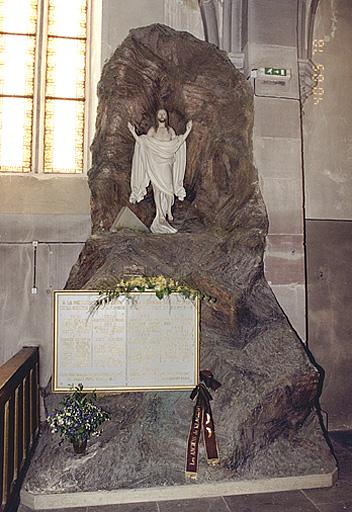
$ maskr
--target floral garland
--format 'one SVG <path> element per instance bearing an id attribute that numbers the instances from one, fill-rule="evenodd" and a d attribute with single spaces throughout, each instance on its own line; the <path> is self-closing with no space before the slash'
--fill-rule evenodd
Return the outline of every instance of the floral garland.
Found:
<path id="1" fill-rule="evenodd" d="M 132 292 L 154 291 L 157 298 L 161 300 L 173 293 L 177 293 L 180 294 L 186 298 L 193 300 L 197 298 L 203 299 L 209 302 L 215 302 L 215 299 L 201 292 L 200 291 L 174 279 L 161 275 L 152 277 L 142 276 L 136 276 L 118 281 L 112 288 L 107 288 L 99 291 L 99 296 L 94 305 L 94 309 L 97 309 L 101 306 L 107 304 L 121 296 L 131 297 Z"/>

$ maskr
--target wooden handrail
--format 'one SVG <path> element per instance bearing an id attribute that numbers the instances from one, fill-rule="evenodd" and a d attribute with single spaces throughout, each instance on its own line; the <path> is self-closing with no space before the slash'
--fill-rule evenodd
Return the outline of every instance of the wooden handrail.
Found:
<path id="1" fill-rule="evenodd" d="M 24 347 L 6 363 L 0 367 L 0 512 L 9 512 L 16 509 L 19 499 L 19 491 L 38 437 L 39 429 L 39 351 L 38 347 Z"/>

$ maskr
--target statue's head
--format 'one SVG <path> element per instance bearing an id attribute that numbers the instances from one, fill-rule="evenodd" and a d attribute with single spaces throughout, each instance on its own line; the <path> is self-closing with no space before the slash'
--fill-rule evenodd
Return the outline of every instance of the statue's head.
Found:
<path id="1" fill-rule="evenodd" d="M 159 109 L 156 114 L 155 129 L 157 129 L 159 123 L 163 123 L 168 130 L 169 128 L 169 123 L 168 112 L 164 109 Z"/>
<path id="2" fill-rule="evenodd" d="M 159 109 L 157 112 L 156 117 L 158 121 L 167 123 L 168 121 L 168 114 L 166 110 L 164 109 Z"/>

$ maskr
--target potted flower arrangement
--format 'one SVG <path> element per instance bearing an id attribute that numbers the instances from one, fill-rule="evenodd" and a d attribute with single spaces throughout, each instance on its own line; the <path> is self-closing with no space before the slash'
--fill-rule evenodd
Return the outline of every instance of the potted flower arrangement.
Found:
<path id="1" fill-rule="evenodd" d="M 87 440 L 92 436 L 97 436 L 101 434 L 101 426 L 106 420 L 110 419 L 109 413 L 99 407 L 96 403 L 97 398 L 95 392 L 88 394 L 84 392 L 82 382 L 76 386 L 71 388 L 72 393 L 65 398 L 62 403 L 63 407 L 61 409 L 57 409 L 47 417 L 47 421 L 50 427 L 52 433 L 59 433 L 62 438 L 66 439 L 72 443 L 75 453 L 84 453 L 87 445 Z"/>

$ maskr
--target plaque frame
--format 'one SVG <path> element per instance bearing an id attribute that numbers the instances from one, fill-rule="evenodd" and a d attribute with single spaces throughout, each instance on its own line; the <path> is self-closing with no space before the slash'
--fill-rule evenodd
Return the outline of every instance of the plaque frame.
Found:
<path id="1" fill-rule="evenodd" d="M 191 390 L 199 384 L 200 356 L 200 297 L 194 299 L 184 299 L 193 301 L 195 308 L 195 314 L 194 316 L 195 324 L 193 344 L 194 360 L 194 369 L 193 382 L 188 385 L 143 386 L 111 386 L 95 387 L 85 386 L 84 391 L 95 391 L 100 394 L 107 394 L 154 391 L 184 391 Z M 59 374 L 58 361 L 58 352 L 59 308 L 58 296 L 67 295 L 77 296 L 81 294 L 85 296 L 90 295 L 94 296 L 98 298 L 99 291 L 95 290 L 54 290 L 52 295 L 53 299 L 53 365 L 52 391 L 55 393 L 66 393 L 70 391 L 70 387 L 60 386 L 58 383 Z M 137 291 L 129 292 L 130 296 L 149 294 L 155 295 L 155 290 L 146 290 L 144 291 Z"/>

